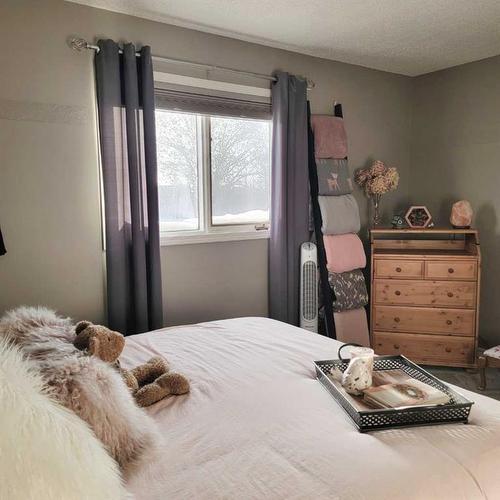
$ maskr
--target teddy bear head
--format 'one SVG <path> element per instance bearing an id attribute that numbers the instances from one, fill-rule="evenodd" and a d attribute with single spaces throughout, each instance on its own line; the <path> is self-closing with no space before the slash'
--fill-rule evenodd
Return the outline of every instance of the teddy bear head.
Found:
<path id="1" fill-rule="evenodd" d="M 99 325 L 95 325 L 87 321 L 80 321 L 75 328 L 76 336 L 74 342 L 75 347 L 81 350 L 86 350 L 92 355 L 94 355 L 104 361 L 112 363 L 116 361 L 123 350 L 125 343 L 124 336 L 118 332 L 111 330 L 104 326 Z"/>

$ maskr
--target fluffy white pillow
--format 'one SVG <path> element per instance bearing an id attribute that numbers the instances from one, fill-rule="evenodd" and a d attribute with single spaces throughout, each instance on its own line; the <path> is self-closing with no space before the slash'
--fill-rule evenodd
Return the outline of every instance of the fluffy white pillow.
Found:
<path id="1" fill-rule="evenodd" d="M 23 357 L 20 351 L 4 339 L 0 339 L 0 485 L 2 498 L 27 500 L 31 499 L 64 500 L 79 499 L 105 500 L 126 498 L 127 494 L 122 484 L 118 466 L 105 450 L 103 446 L 83 420 L 51 399 L 47 394 L 40 376 Z"/>
<path id="2" fill-rule="evenodd" d="M 54 311 L 41 307 L 21 307 L 6 313 L 0 320 L 0 338 L 7 338 L 13 341 L 41 375 L 55 400 L 72 411 L 88 424 L 96 436 L 104 444 L 105 448 L 121 467 L 121 471 L 126 479 L 147 462 L 156 458 L 156 444 L 160 439 L 153 420 L 143 409 L 137 406 L 130 391 L 118 371 L 109 364 L 94 356 L 90 356 L 76 348 L 72 342 L 75 336 L 75 330 L 70 320 L 57 316 Z"/>

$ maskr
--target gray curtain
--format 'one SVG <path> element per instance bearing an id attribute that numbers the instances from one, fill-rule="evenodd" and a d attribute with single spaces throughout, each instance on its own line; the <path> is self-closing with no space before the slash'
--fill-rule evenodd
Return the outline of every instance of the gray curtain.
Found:
<path id="1" fill-rule="evenodd" d="M 7 251 L 5 247 L 3 238 L 2 233 L 0 228 L 0 256 L 3 255 L 4 255 L 8 252 Z"/>
<path id="2" fill-rule="evenodd" d="M 271 221 L 269 251 L 269 312 L 271 318 L 297 325 L 299 320 L 300 245 L 309 239 L 309 198 L 308 165 L 307 110 L 307 86 L 304 80 L 280 71 L 272 89 L 273 132 L 271 198 Z"/>
<path id="3" fill-rule="evenodd" d="M 104 193 L 108 326 L 125 334 L 138 333 L 161 327 L 163 325 L 159 235 L 157 171 L 153 73 L 150 47 L 143 47 L 138 58 L 133 44 L 125 44 L 121 55 L 118 46 L 113 40 L 101 40 L 97 43 L 100 49 L 95 58 L 103 187 Z"/>

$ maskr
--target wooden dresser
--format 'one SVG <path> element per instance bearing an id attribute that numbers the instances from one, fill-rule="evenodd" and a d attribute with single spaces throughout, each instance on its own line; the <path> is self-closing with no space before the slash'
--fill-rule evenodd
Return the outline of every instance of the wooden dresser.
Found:
<path id="1" fill-rule="evenodd" d="M 374 229 L 370 231 L 371 249 L 371 303 L 370 330 L 372 346 L 377 354 L 403 354 L 416 363 L 448 366 L 475 367 L 478 335 L 479 290 L 481 258 L 477 230 L 439 229 Z"/>

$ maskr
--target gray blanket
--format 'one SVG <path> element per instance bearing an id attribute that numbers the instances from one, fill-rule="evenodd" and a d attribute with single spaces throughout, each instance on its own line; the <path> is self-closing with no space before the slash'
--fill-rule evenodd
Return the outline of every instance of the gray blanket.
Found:
<path id="1" fill-rule="evenodd" d="M 322 226 L 322 231 L 324 235 L 334 234 L 358 233 L 360 229 L 360 222 L 359 209 L 356 201 L 352 194 L 338 196 L 318 196 L 318 200 L 320 206 L 323 225 Z"/>

